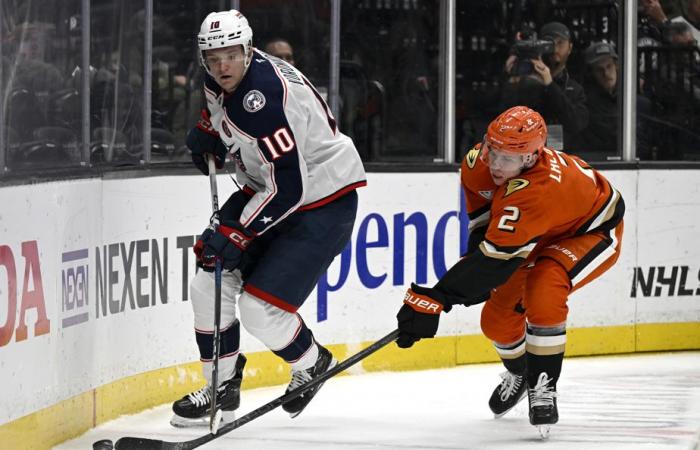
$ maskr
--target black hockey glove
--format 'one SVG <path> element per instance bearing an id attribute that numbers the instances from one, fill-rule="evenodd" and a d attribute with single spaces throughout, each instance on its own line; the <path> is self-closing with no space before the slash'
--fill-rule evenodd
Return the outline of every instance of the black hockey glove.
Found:
<path id="1" fill-rule="evenodd" d="M 422 287 L 412 283 L 405 295 L 404 302 L 397 315 L 398 327 L 400 332 L 396 342 L 400 348 L 409 348 L 416 342 L 422 338 L 430 338 L 434 337 L 437 331 L 439 323 L 439 318 L 442 311 L 449 312 L 452 306 L 443 299 L 439 300 L 435 297 L 442 297 L 438 292 L 433 289 Z"/>
<path id="2" fill-rule="evenodd" d="M 202 116 L 197 125 L 189 131 L 186 140 L 186 144 L 191 152 L 191 157 L 194 164 L 205 176 L 209 174 L 207 159 L 206 155 L 212 155 L 215 159 L 215 164 L 218 170 L 223 168 L 228 150 L 221 140 L 218 133 L 213 128 L 209 120 L 208 113 L 203 109 Z"/>
<path id="3" fill-rule="evenodd" d="M 211 271 L 215 265 L 216 258 L 222 259 L 222 265 L 225 270 L 235 270 L 239 265 L 244 254 L 254 237 L 249 231 L 245 230 L 239 222 L 235 221 L 228 221 L 224 220 L 219 226 L 215 233 L 209 226 L 202 234 L 201 255 L 198 260 L 204 270 Z M 195 247 L 196 254 L 199 240 Z"/>
<path id="4" fill-rule="evenodd" d="M 203 258 L 204 242 L 211 238 L 214 233 L 214 229 L 211 225 L 205 229 L 196 242 L 193 248 L 196 258 L 196 266 L 208 272 L 212 272 L 215 268 L 203 265 Z"/>

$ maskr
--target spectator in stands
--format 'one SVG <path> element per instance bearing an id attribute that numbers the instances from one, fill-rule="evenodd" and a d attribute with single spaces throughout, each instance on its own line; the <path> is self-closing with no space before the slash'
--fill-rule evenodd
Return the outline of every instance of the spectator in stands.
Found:
<path id="1" fill-rule="evenodd" d="M 666 14 L 659 0 L 639 0 L 638 7 L 638 38 L 644 40 L 649 40 L 649 44 L 653 41 L 657 42 L 661 42 L 663 38 L 663 30 L 665 25 L 668 21 Z"/>
<path id="2" fill-rule="evenodd" d="M 553 41 L 553 52 L 530 60 L 533 68 L 531 74 L 523 74 L 516 69 L 519 65 L 517 56 L 513 55 L 506 61 L 507 80 L 501 94 L 501 110 L 517 105 L 524 105 L 536 110 L 542 114 L 550 128 L 550 139 L 556 135 L 556 125 L 563 127 L 563 139 L 565 148 L 573 145 L 578 134 L 588 125 L 589 117 L 584 90 L 568 73 L 566 65 L 573 48 L 569 29 L 563 24 L 558 22 L 551 22 L 544 25 L 540 31 L 539 39 Z"/>
<path id="3" fill-rule="evenodd" d="M 683 87 L 684 95 L 690 94 L 695 102 L 700 102 L 700 88 L 698 85 L 698 79 L 700 79 L 700 64 L 698 52 L 693 50 L 697 50 L 697 42 L 694 37 L 690 25 L 684 22 L 670 22 L 665 30 L 666 37 L 671 46 L 681 49 L 675 58 L 676 66 L 672 68 L 671 75 L 676 83 L 682 83 Z"/>
<path id="4" fill-rule="evenodd" d="M 36 139 L 34 133 L 39 129 L 53 124 L 54 117 L 46 118 L 51 98 L 65 87 L 65 78 L 59 69 L 47 59 L 51 56 L 50 47 L 55 28 L 52 24 L 34 21 L 21 23 L 11 30 L 3 44 L 3 51 L 8 55 L 3 68 L 5 122 L 0 128 L 7 127 L 19 141 L 28 142 Z M 8 160 L 14 165 L 26 156 L 22 149 L 19 153 L 9 156 Z"/>
<path id="5" fill-rule="evenodd" d="M 592 43 L 586 50 L 584 55 L 586 68 L 584 86 L 590 118 L 589 126 L 580 134 L 580 144 L 576 147 L 590 149 L 590 151 L 605 153 L 605 157 L 619 155 L 618 146 L 618 138 L 620 106 L 619 101 L 619 75 L 618 56 L 612 43 L 603 41 Z M 645 155 L 649 154 L 649 136 L 648 127 L 644 126 L 650 113 L 650 101 L 640 94 L 637 98 L 637 155 Z"/>
<path id="6" fill-rule="evenodd" d="M 651 48 L 659 47 L 663 45 L 663 28 L 668 19 L 663 8 L 658 0 L 639 0 L 638 7 L 638 22 L 637 41 L 638 49 Z M 647 72 L 653 71 L 658 65 L 658 61 L 656 55 L 649 55 L 643 51 L 639 53 L 638 70 L 638 88 L 640 93 L 644 93 L 650 95 L 653 88 L 646 83 Z"/>
<path id="7" fill-rule="evenodd" d="M 649 157 L 653 159 L 666 160 L 683 159 L 688 152 L 700 147 L 700 136 L 695 132 L 700 126 L 700 88 L 696 82 L 700 77 L 700 62 L 698 56 L 696 36 L 692 33 L 697 32 L 697 21 L 700 17 L 700 1 L 696 0 L 665 2 L 659 5 L 657 1 L 643 0 L 643 6 L 640 2 L 640 35 L 642 35 L 644 20 L 654 23 L 661 32 L 661 38 L 654 42 L 648 37 L 640 39 L 640 80 L 644 93 L 650 97 L 653 103 L 654 114 L 648 117 L 651 142 Z M 648 50 L 643 50 L 643 46 L 663 48 Z"/>
<path id="8" fill-rule="evenodd" d="M 686 47 L 692 47 L 698 45 L 690 25 L 686 22 L 676 22 L 669 22 L 664 29 L 664 40 L 673 46 Z"/>
<path id="9" fill-rule="evenodd" d="M 282 38 L 273 38 L 267 42 L 264 48 L 265 52 L 273 56 L 277 57 L 286 61 L 293 66 L 295 65 L 294 55 L 293 48 L 289 42 Z"/>
<path id="10" fill-rule="evenodd" d="M 137 160 L 142 149 L 136 144 L 142 140 L 143 112 L 143 105 L 140 91 L 142 84 L 142 78 L 136 70 L 131 70 L 123 63 L 127 58 L 124 54 L 124 49 L 105 49 L 101 62 L 96 60 L 97 69 L 91 87 L 90 103 L 91 117 L 90 123 L 92 131 L 98 128 L 109 128 L 125 134 L 129 141 L 129 150 L 135 154 L 123 154 L 126 159 Z"/>
<path id="11" fill-rule="evenodd" d="M 586 75 L 584 85 L 590 117 L 589 125 L 583 131 L 581 135 L 581 142 L 585 143 L 586 147 L 595 152 L 604 152 L 610 155 L 617 154 L 617 133 L 619 126 L 618 119 L 619 115 L 618 96 L 618 57 L 612 44 L 605 42 L 594 42 L 585 50 Z"/>
<path id="12" fill-rule="evenodd" d="M 686 6 L 682 15 L 673 18 L 670 22 L 680 22 L 688 24 L 695 40 L 700 43 L 700 0 L 688 0 Z"/>
<path id="13" fill-rule="evenodd" d="M 64 87 L 65 79 L 59 69 L 47 61 L 49 43 L 54 30 L 53 26 L 49 24 L 35 22 L 37 23 L 24 23 L 18 26 L 10 35 L 10 54 L 15 53 L 16 59 L 12 64 L 14 73 L 11 77 L 12 89 L 26 89 L 38 96 L 44 96 Z"/>

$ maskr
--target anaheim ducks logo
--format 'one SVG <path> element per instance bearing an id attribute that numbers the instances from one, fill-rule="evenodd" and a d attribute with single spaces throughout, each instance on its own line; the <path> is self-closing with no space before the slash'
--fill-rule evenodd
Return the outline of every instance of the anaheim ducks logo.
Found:
<path id="1" fill-rule="evenodd" d="M 529 185 L 530 183 L 528 180 L 515 178 L 508 181 L 506 187 L 506 191 L 503 197 L 504 198 L 517 191 L 523 189 Z"/>
<path id="2" fill-rule="evenodd" d="M 473 169 L 479 156 L 480 150 L 480 148 L 474 147 L 466 154 L 465 158 L 467 165 L 469 169 Z"/>

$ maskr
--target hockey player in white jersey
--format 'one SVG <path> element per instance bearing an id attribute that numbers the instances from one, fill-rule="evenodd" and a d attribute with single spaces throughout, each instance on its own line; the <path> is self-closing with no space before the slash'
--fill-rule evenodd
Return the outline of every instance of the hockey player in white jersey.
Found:
<path id="1" fill-rule="evenodd" d="M 326 103 L 302 73 L 284 61 L 255 49 L 252 44 L 253 33 L 245 17 L 235 10 L 208 14 L 197 37 L 201 62 L 207 73 L 204 87 L 207 103 L 202 119 L 188 134 L 187 141 L 194 164 L 207 175 L 207 157 L 213 156 L 221 169 L 227 157 L 235 162 L 236 177 L 242 189 L 232 194 L 220 211 L 221 223 L 217 231 L 207 227 L 194 247 L 200 269 L 190 285 L 196 338 L 206 379 L 210 384 L 213 353 L 214 281 L 212 271 L 215 257 L 223 260 L 220 358 L 216 406 L 224 411 L 224 421 L 231 420 L 240 402 L 240 387 L 246 358 L 239 351 L 239 321 L 236 317 L 235 303 L 237 299 L 243 327 L 291 366 L 291 380 L 287 392 L 334 366 L 336 361 L 328 350 L 316 342 L 310 330 L 297 312 L 333 259 L 348 243 L 356 216 L 357 196 L 355 189 L 367 183 L 361 160 L 351 139 L 341 133 Z M 172 424 L 178 426 L 203 423 L 210 407 L 209 386 L 174 402 Z M 282 406 L 293 418 L 302 411 L 317 392 L 316 388 Z"/>

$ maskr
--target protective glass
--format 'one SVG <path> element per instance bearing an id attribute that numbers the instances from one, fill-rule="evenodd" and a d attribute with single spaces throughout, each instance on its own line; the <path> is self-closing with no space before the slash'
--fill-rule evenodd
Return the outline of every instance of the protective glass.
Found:
<path id="1" fill-rule="evenodd" d="M 482 143 L 482 147 L 481 158 L 489 167 L 506 171 L 516 171 L 522 169 L 525 163 L 525 155 L 496 149 L 488 145 L 487 141 L 485 138 Z"/>

